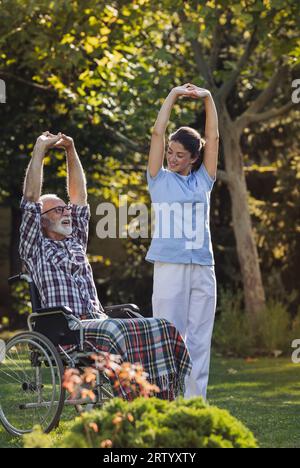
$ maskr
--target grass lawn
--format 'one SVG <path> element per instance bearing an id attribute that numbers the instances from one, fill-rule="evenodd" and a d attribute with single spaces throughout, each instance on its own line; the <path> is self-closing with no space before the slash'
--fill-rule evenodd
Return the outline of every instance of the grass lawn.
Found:
<path id="1" fill-rule="evenodd" d="M 215 356 L 212 361 L 211 377 L 208 397 L 210 404 L 226 409 L 252 430 L 258 440 L 260 447 L 271 447 L 300 448 L 300 426 L 299 422 L 300 402 L 300 368 L 288 359 L 263 359 L 247 361 L 240 359 L 225 359 Z M 0 448 L 22 447 L 21 440 L 9 437 L 0 425 Z M 72 407 L 68 409 L 58 430 L 52 433 L 56 439 L 69 425 L 68 420 L 73 419 L 76 413 Z"/>
<path id="2" fill-rule="evenodd" d="M 230 359 L 214 358 L 212 364 L 210 384 L 208 397 L 210 404 L 227 410 L 241 421 L 253 432 L 262 448 L 300 448 L 300 425 L 299 421 L 300 405 L 300 366 L 292 363 L 290 359 L 270 359 L 264 358 L 248 362 L 240 359 Z"/>

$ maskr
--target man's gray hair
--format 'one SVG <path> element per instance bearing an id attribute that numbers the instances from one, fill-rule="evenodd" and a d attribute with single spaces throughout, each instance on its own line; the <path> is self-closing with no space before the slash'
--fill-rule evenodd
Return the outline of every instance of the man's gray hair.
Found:
<path id="1" fill-rule="evenodd" d="M 60 196 L 59 198 L 57 194 L 46 194 L 42 195 L 39 199 L 39 202 L 43 202 L 42 203 L 50 199 L 59 199 L 60 201 Z"/>

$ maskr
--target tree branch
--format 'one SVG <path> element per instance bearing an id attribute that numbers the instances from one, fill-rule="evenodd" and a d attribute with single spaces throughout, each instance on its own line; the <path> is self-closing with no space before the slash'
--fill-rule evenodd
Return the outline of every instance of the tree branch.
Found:
<path id="1" fill-rule="evenodd" d="M 272 77 L 267 87 L 261 92 L 257 98 L 249 107 L 246 112 L 246 114 L 254 114 L 260 112 L 265 106 L 265 105 L 269 103 L 275 94 L 277 88 L 281 81 L 286 75 L 288 71 L 288 66 L 285 65 L 278 68 L 276 72 Z"/>
<path id="2" fill-rule="evenodd" d="M 245 127 L 250 123 L 256 121 L 267 120 L 269 115 L 270 111 L 266 111 L 265 113 L 259 113 L 268 103 L 272 101 L 273 97 L 275 96 L 276 90 L 282 79 L 286 76 L 289 68 L 285 65 L 279 67 L 270 80 L 268 85 L 250 105 L 246 111 L 237 118 L 235 122 L 237 126 L 240 130 L 242 132 Z M 263 118 L 265 114 L 267 117 Z"/>
<path id="3" fill-rule="evenodd" d="M 217 170 L 217 179 L 218 179 L 225 183 L 225 184 L 229 184 L 230 182 L 230 178 L 227 173 L 226 171 L 222 170 Z"/>
<path id="4" fill-rule="evenodd" d="M 25 79 L 14 75 L 14 74 L 0 70 L 0 77 L 12 79 L 19 82 L 27 85 L 44 91 L 49 91 L 53 89 L 51 85 L 47 86 L 36 83 Z"/>
<path id="5" fill-rule="evenodd" d="M 102 121 L 102 125 L 107 133 L 112 137 L 112 139 L 116 140 L 122 144 L 124 144 L 127 148 L 140 153 L 144 153 L 147 149 L 149 145 L 142 146 L 135 142 L 129 139 L 129 138 L 119 131 L 113 128 L 112 128 L 107 124 L 103 122 Z"/>
<path id="6" fill-rule="evenodd" d="M 252 54 L 259 43 L 257 36 L 257 25 L 254 29 L 243 54 L 237 64 L 236 69 L 232 73 L 228 80 L 222 84 L 218 92 L 220 98 L 225 100 L 228 96 L 234 87 L 239 76 L 241 72 L 244 68 L 246 64 L 249 60 Z"/>
<path id="7" fill-rule="evenodd" d="M 197 66 L 199 72 L 205 79 L 209 86 L 211 90 L 216 90 L 216 86 L 213 77 L 209 68 L 204 58 L 201 45 L 196 39 L 192 39 L 191 42 L 192 48 L 194 53 Z"/>
<path id="8" fill-rule="evenodd" d="M 221 45 L 221 41 L 222 33 L 223 30 L 220 23 L 219 22 L 219 18 L 221 15 L 222 11 L 221 10 L 216 18 L 217 22 L 214 29 L 212 40 L 212 49 L 209 61 L 209 67 L 211 71 L 215 70 L 217 66 L 217 62 Z"/>
<path id="9" fill-rule="evenodd" d="M 216 85 L 210 69 L 204 57 L 201 43 L 196 39 L 191 39 L 190 41 L 195 58 L 197 67 L 199 72 L 204 78 L 212 91 L 216 91 Z M 190 24 L 186 14 L 183 10 L 179 10 L 178 14 L 182 23 L 185 24 Z"/>
<path id="10" fill-rule="evenodd" d="M 262 113 L 252 114 L 251 114 L 247 112 L 243 115 L 247 125 L 248 124 L 273 119 L 277 117 L 279 117 L 288 112 L 295 107 L 296 104 L 291 101 L 278 108 L 272 109 L 269 110 Z"/>

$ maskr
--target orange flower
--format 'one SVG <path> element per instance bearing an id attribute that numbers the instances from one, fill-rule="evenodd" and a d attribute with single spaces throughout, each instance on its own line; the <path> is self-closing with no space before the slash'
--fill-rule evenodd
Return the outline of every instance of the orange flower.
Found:
<path id="1" fill-rule="evenodd" d="M 89 427 L 96 433 L 100 432 L 99 431 L 98 425 L 94 422 L 90 422 L 92 423 L 89 423 Z"/>
<path id="2" fill-rule="evenodd" d="M 81 376 L 78 369 L 66 369 L 64 377 L 63 386 L 70 393 L 72 398 L 79 398 L 80 396 L 94 400 L 95 396 L 92 390 L 95 388 L 97 379 L 97 372 L 103 372 L 111 381 L 116 390 L 121 386 L 131 399 L 137 396 L 149 397 L 161 391 L 158 387 L 149 383 L 148 380 L 149 375 L 144 370 L 140 363 L 133 364 L 126 362 L 121 364 L 121 358 L 117 355 L 111 355 L 108 353 L 99 353 L 91 356 L 95 363 L 93 367 L 85 369 Z"/>
<path id="3" fill-rule="evenodd" d="M 128 421 L 132 423 L 133 421 L 134 423 L 134 418 L 132 414 L 130 412 L 127 416 Z"/>
<path id="4" fill-rule="evenodd" d="M 100 447 L 103 448 L 112 448 L 113 446 L 113 444 L 111 440 L 107 439 L 108 440 L 103 440 L 101 443 Z"/>
<path id="5" fill-rule="evenodd" d="M 87 398 L 93 401 L 96 399 L 95 395 L 93 391 L 88 389 L 81 389 L 81 396 L 83 399 L 87 399 Z"/>
<path id="6" fill-rule="evenodd" d="M 118 412 L 113 419 L 112 422 L 115 425 L 119 425 L 121 424 L 123 420 L 122 413 Z"/>

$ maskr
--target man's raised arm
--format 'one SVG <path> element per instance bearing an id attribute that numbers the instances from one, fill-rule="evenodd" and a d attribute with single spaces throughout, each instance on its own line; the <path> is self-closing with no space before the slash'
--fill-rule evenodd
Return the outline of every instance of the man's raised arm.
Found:
<path id="1" fill-rule="evenodd" d="M 33 150 L 32 158 L 27 169 L 24 183 L 23 194 L 26 200 L 34 202 L 38 202 L 41 195 L 42 186 L 43 180 L 43 164 L 45 155 L 48 149 L 50 149 L 55 143 L 61 139 L 61 134 L 55 135 L 50 134 L 50 132 L 44 132 L 37 140 Z"/>
<path id="2" fill-rule="evenodd" d="M 55 147 L 60 148 L 64 148 L 66 152 L 68 173 L 67 184 L 67 188 L 69 197 L 72 204 L 82 206 L 87 206 L 87 194 L 86 179 L 83 168 L 76 150 L 74 142 L 72 138 L 62 134 L 61 138 L 55 145 Z"/>

